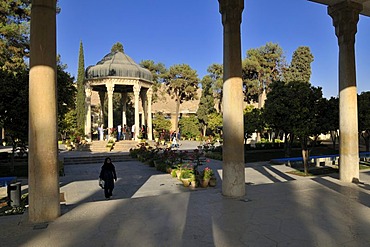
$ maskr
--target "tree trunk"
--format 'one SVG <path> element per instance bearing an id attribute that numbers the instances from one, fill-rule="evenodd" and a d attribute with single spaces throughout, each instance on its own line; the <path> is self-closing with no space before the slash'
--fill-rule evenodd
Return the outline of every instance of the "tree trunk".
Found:
<path id="1" fill-rule="evenodd" d="M 308 165 L 309 151 L 307 147 L 307 137 L 303 137 L 305 138 L 301 138 L 301 142 L 302 154 L 304 170 L 305 175 L 309 174 L 308 173 Z"/>
<path id="2" fill-rule="evenodd" d="M 332 130 L 331 132 L 330 130 L 330 136 L 332 141 L 333 149 L 334 151 L 336 146 L 337 132 Z"/>
<path id="3" fill-rule="evenodd" d="M 290 157 L 291 153 L 291 149 L 294 137 L 295 136 L 291 133 L 284 133 L 284 140 L 285 138 L 284 147 L 285 157 Z"/>
<path id="4" fill-rule="evenodd" d="M 178 122 L 179 114 L 180 102 L 178 98 L 176 101 L 176 111 L 175 126 L 175 132 L 179 131 L 178 130 Z"/>
<path id="5" fill-rule="evenodd" d="M 203 137 L 207 136 L 206 135 L 206 131 L 207 127 L 205 124 L 203 127 Z"/>

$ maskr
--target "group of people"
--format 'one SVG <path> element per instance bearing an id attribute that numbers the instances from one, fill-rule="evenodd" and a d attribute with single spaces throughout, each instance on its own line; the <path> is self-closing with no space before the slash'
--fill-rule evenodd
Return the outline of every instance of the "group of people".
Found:
<path id="1" fill-rule="evenodd" d="M 130 129 L 125 123 L 123 127 L 120 123 L 117 127 L 117 141 L 124 140 L 135 139 L 135 129 L 136 131 L 135 125 L 132 125 L 131 127 L 131 131 Z M 98 125 L 98 140 L 109 140 L 109 128 L 105 129 L 103 124 L 102 123 L 99 127 Z M 147 139 L 148 138 L 147 131 L 147 127 L 144 125 L 141 126 L 140 131 L 141 136 L 143 139 Z M 104 138 L 104 134 L 106 134 L 106 139 Z"/>

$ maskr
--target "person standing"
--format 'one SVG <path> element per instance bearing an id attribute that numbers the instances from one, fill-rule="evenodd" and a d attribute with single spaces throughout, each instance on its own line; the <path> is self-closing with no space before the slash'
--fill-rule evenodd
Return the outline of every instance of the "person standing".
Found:
<path id="1" fill-rule="evenodd" d="M 111 161 L 111 160 L 108 156 L 105 160 L 100 173 L 99 178 L 103 180 L 104 182 L 104 192 L 106 200 L 111 198 L 114 187 L 114 181 L 117 181 L 117 179 L 115 167 Z"/>
<path id="2" fill-rule="evenodd" d="M 102 123 L 101 125 L 98 129 L 99 135 L 99 139 L 100 141 L 104 140 L 104 126 Z"/>
<path id="3" fill-rule="evenodd" d="M 120 141 L 121 140 L 122 128 L 121 124 L 120 123 L 117 127 L 117 141 Z"/>
<path id="4" fill-rule="evenodd" d="M 135 125 L 132 125 L 131 131 L 132 135 L 132 140 L 136 139 L 135 138 Z"/>
<path id="5" fill-rule="evenodd" d="M 123 140 L 126 140 L 127 128 L 126 124 L 124 124 L 122 132 L 123 132 Z"/>

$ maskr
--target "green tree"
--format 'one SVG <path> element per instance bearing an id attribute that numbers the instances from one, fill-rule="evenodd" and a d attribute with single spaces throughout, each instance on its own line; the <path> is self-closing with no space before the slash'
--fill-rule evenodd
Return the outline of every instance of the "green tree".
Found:
<path id="1" fill-rule="evenodd" d="M 85 87 L 84 83 L 85 79 L 85 75 L 84 54 L 82 41 L 80 41 L 79 54 L 78 68 L 77 85 L 77 92 L 76 107 L 77 127 L 82 133 L 84 132 L 85 122 Z"/>
<path id="2" fill-rule="evenodd" d="M 221 113 L 214 112 L 208 115 L 208 127 L 211 131 L 215 132 L 220 128 L 222 128 L 223 124 L 223 117 Z"/>
<path id="3" fill-rule="evenodd" d="M 200 134 L 198 126 L 199 126 L 199 122 L 196 116 L 190 115 L 191 116 L 187 116 L 180 119 L 179 124 L 181 131 L 181 135 L 188 139 L 193 138 L 195 138 Z"/>
<path id="4" fill-rule="evenodd" d="M 214 102 L 213 92 L 212 85 L 212 79 L 209 75 L 205 75 L 207 76 L 204 76 L 201 82 L 202 88 L 202 93 L 199 104 L 197 112 L 197 116 L 202 128 L 203 128 L 203 136 L 205 136 L 208 123 L 208 115 L 216 111 L 214 107 L 215 103 Z"/>
<path id="5" fill-rule="evenodd" d="M 310 136 L 318 134 L 317 132 L 320 128 L 318 127 L 320 115 L 319 114 L 320 103 L 322 99 L 322 91 L 320 87 L 313 87 L 308 83 L 296 82 L 294 81 L 286 84 L 282 82 L 275 82 L 271 84 L 271 91 L 268 93 L 265 105 L 265 117 L 268 124 L 275 127 L 277 129 L 282 129 L 285 133 L 289 133 L 298 137 L 301 144 L 303 161 L 304 165 L 304 170 L 307 175 L 308 172 L 308 167 L 307 163 L 309 155 L 308 142 Z"/>
<path id="6" fill-rule="evenodd" d="M 270 42 L 265 45 L 259 48 L 255 49 L 251 49 L 247 51 L 246 56 L 242 63 L 242 75 L 244 87 L 245 100 L 249 102 L 252 101 L 258 102 L 258 96 L 263 93 L 264 90 L 268 91 L 269 85 L 273 82 L 281 79 L 281 74 L 283 69 L 285 65 L 285 59 L 283 55 L 283 51 L 281 47 L 277 44 L 276 44 Z"/>
<path id="7" fill-rule="evenodd" d="M 194 100 L 192 99 L 197 99 L 197 92 L 199 80 L 198 77 L 197 72 L 188 65 L 184 64 L 172 65 L 169 70 L 164 77 L 165 79 L 165 83 L 167 87 L 167 93 L 172 97 L 170 98 L 175 99 L 176 105 L 175 131 L 178 129 L 178 121 L 180 105 L 185 101 Z"/>
<path id="8" fill-rule="evenodd" d="M 154 118 L 153 121 L 153 128 L 157 134 L 157 138 L 159 134 L 162 130 L 164 130 L 167 132 L 169 132 L 171 128 L 172 125 L 170 120 L 166 119 L 163 113 L 159 112 L 157 113 L 156 113 Z"/>
<path id="9" fill-rule="evenodd" d="M 360 135 L 363 139 L 365 143 L 366 148 L 366 152 L 369 152 L 370 142 L 370 110 L 369 106 L 370 102 L 370 92 L 362 92 L 358 97 L 358 129 L 360 133 Z"/>
<path id="10" fill-rule="evenodd" d="M 120 42 L 116 42 L 111 48 L 111 52 L 113 53 L 114 52 L 120 52 L 124 53 L 124 49 L 122 44 Z"/>
<path id="11" fill-rule="evenodd" d="M 256 108 L 252 107 L 247 107 L 244 111 L 244 133 L 247 133 L 248 136 L 255 132 L 260 133 L 265 129 L 265 124 L 263 116 L 263 108 L 261 109 Z"/>
<path id="12" fill-rule="evenodd" d="M 302 82 L 310 82 L 311 73 L 311 64 L 314 60 L 314 58 L 311 52 L 309 47 L 305 46 L 302 46 L 297 48 L 297 49 L 293 54 L 291 63 L 289 67 L 284 70 L 284 78 L 285 82 L 297 81 Z"/>
<path id="13" fill-rule="evenodd" d="M 27 143 L 28 137 L 28 76 L 28 71 L 20 71 L 16 74 L 6 71 L 0 69 L 0 87 L 1 91 L 0 104 L 0 121 L 1 125 L 6 131 L 6 136 L 8 136 L 13 145 L 13 146 L 17 144 L 17 140 L 21 143 Z"/>
<path id="14" fill-rule="evenodd" d="M 330 132 L 331 139 L 334 151 L 336 147 L 336 143 L 339 138 L 339 131 L 338 133 L 339 127 L 339 98 L 337 97 L 331 97 L 329 100 L 324 98 L 321 105 L 320 109 L 321 113 L 320 112 L 321 120 L 321 125 L 325 131 L 326 132 Z"/>
<path id="15" fill-rule="evenodd" d="M 13 72 L 14 73 L 23 73 L 23 70 L 27 68 L 24 58 L 28 56 L 29 50 L 29 32 L 30 10 L 31 1 L 23 0 L 2 0 L 0 3 L 0 69 Z"/>
<path id="16" fill-rule="evenodd" d="M 74 84 L 74 79 L 69 73 L 65 71 L 67 69 L 67 65 L 61 63 L 60 56 L 58 56 L 57 63 L 57 86 L 58 120 L 58 129 L 59 133 L 64 140 L 67 134 L 72 128 L 75 133 L 77 125 L 76 112 L 75 108 L 76 104 L 76 88 Z M 72 116 L 71 112 L 73 109 L 73 115 L 75 118 L 74 123 L 75 121 L 76 125 L 71 128 L 70 119 L 66 119 L 66 115 Z"/>
<path id="17" fill-rule="evenodd" d="M 207 70 L 212 81 L 212 86 L 214 93 L 214 97 L 217 101 L 218 102 L 217 107 L 218 112 L 222 112 L 222 108 L 223 88 L 223 65 L 221 64 L 213 64 L 209 66 Z"/>
<path id="18" fill-rule="evenodd" d="M 144 60 L 140 62 L 141 66 L 147 69 L 152 73 L 153 79 L 153 102 L 154 102 L 163 98 L 163 95 L 160 95 L 160 93 L 161 85 L 164 83 L 163 78 L 167 71 L 165 65 L 162 63 L 156 63 L 152 60 Z"/>

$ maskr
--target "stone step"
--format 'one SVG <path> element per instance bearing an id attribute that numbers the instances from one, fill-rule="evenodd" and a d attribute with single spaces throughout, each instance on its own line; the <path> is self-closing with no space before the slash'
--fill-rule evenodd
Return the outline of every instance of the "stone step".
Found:
<path id="1" fill-rule="evenodd" d="M 106 157 L 110 157 L 113 163 L 114 162 L 125 162 L 135 160 L 128 155 L 129 154 L 115 153 L 109 153 L 107 152 L 106 154 L 90 155 L 83 156 L 69 157 L 64 157 L 64 165 L 71 165 L 86 164 L 99 163 L 103 163 Z"/>

